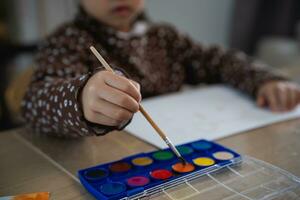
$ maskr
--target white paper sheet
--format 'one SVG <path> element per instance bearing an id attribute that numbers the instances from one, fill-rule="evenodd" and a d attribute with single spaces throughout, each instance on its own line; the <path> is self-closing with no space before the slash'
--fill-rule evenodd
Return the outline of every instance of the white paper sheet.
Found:
<path id="1" fill-rule="evenodd" d="M 227 136 L 233 134 L 263 126 L 273 123 L 290 119 L 300 117 L 300 106 L 292 112 L 286 113 L 273 113 L 266 109 L 258 108 L 253 100 L 249 97 L 229 87 L 218 85 L 203 87 L 185 90 L 177 93 L 147 99 L 142 102 L 143 106 L 149 113 L 160 127 L 176 145 L 197 140 L 201 138 L 212 140 Z M 166 148 L 165 144 L 141 114 L 137 113 L 129 126 L 127 126 L 126 130 L 136 136 L 160 148 Z"/>

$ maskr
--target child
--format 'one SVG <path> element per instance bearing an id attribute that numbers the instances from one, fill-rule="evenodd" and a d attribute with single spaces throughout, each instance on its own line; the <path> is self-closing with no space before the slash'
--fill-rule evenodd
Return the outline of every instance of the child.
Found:
<path id="1" fill-rule="evenodd" d="M 90 135 L 102 135 L 112 130 L 121 129 L 128 124 L 134 113 L 138 111 L 138 104 L 142 98 L 166 93 L 178 91 L 184 83 L 194 84 L 203 83 L 226 83 L 253 96 L 259 106 L 267 106 L 274 111 L 287 111 L 296 107 L 300 98 L 299 86 L 288 81 L 283 77 L 270 72 L 264 65 L 250 61 L 242 52 L 225 51 L 217 47 L 205 47 L 180 34 L 176 29 L 168 25 L 155 24 L 147 20 L 143 12 L 144 6 L 144 0 L 82 0 L 78 16 L 72 21 L 59 28 L 56 32 L 49 36 L 40 49 L 37 58 L 38 68 L 34 74 L 32 82 L 22 102 L 24 118 L 32 125 L 37 132 L 49 133 L 61 136 L 76 137 Z M 110 64 L 119 73 L 115 75 L 104 70 L 89 49 L 91 45 L 95 46 Z"/>

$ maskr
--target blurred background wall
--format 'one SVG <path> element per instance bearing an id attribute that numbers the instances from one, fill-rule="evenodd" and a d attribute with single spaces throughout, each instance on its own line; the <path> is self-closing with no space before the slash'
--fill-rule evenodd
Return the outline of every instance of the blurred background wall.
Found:
<path id="1" fill-rule="evenodd" d="M 146 0 L 148 12 L 151 18 L 156 21 L 164 21 L 169 22 L 173 24 L 178 28 L 184 32 L 186 32 L 195 39 L 206 44 L 214 44 L 212 43 L 228 46 L 229 42 L 229 36 L 233 11 L 234 1 L 232 0 L 224 0 L 220 1 L 216 0 L 189 0 L 185 1 L 179 0 Z"/>
<path id="2" fill-rule="evenodd" d="M 300 37 L 300 27 L 299 23 L 300 15 L 300 0 L 250 0 L 149 0 L 145 0 L 148 14 L 152 20 L 168 22 L 173 24 L 181 31 L 187 33 L 194 39 L 208 45 L 213 44 L 223 45 L 227 48 L 237 48 L 244 51 L 253 56 L 255 56 L 268 64 L 285 73 L 289 73 L 294 79 L 299 80 L 300 68 L 300 55 L 299 51 Z M 33 56 L 40 41 L 57 27 L 64 22 L 72 19 L 76 12 L 79 0 L 1 0 L 0 3 L 0 71 L 0 129 L 12 127 L 15 125 L 14 120 L 15 116 L 14 107 L 15 91 L 9 86 L 20 84 L 20 75 L 24 74 L 24 71 L 33 65 Z"/>

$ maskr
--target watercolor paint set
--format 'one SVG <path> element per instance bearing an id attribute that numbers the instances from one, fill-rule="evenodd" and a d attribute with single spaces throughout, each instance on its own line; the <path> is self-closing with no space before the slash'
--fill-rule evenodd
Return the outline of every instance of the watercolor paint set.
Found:
<path id="1" fill-rule="evenodd" d="M 239 161 L 242 157 L 235 152 L 216 143 L 205 140 L 199 140 L 194 142 L 181 145 L 177 147 L 179 151 L 189 163 L 185 165 L 179 162 L 178 158 L 168 149 L 165 149 L 147 153 L 143 153 L 124 158 L 124 159 L 109 163 L 104 164 L 81 170 L 78 173 L 80 180 L 83 185 L 92 195 L 98 199 L 105 199 L 110 200 L 136 198 L 146 192 L 144 191 L 154 191 L 164 186 L 175 184 L 186 178 L 191 177 L 197 174 L 204 174 L 208 172 Z"/>

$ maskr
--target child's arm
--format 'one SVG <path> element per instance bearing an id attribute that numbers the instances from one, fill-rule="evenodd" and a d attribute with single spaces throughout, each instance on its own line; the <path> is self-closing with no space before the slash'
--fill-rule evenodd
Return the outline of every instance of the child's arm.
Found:
<path id="1" fill-rule="evenodd" d="M 113 85 L 115 88 L 115 93 L 110 93 L 99 91 L 104 88 L 112 88 L 107 82 L 114 80 L 122 80 L 122 84 L 129 83 L 129 80 L 117 75 L 104 74 L 109 72 L 104 71 L 90 72 L 91 64 L 88 59 L 96 58 L 90 52 L 88 48 L 93 42 L 89 41 L 85 41 L 87 48 L 81 49 L 77 46 L 81 33 L 76 30 L 71 33 L 67 39 L 61 39 L 60 36 L 67 33 L 65 28 L 50 37 L 40 49 L 37 58 L 37 63 L 38 67 L 35 72 L 31 83 L 22 103 L 23 116 L 30 125 L 38 132 L 47 133 L 59 136 L 68 137 L 74 137 L 97 134 L 104 134 L 114 129 L 123 128 L 124 122 L 131 118 L 132 114 L 122 108 L 134 109 L 135 101 L 126 101 L 131 98 L 129 94 L 128 88 L 125 88 L 122 94 L 123 98 L 119 98 L 120 93 L 118 85 Z M 110 110 L 111 106 L 105 106 L 104 114 L 100 113 L 103 109 L 99 111 L 97 106 L 102 107 L 103 102 L 107 104 L 111 102 L 117 103 L 121 106 L 115 106 Z M 140 94 L 135 90 L 133 90 L 133 95 L 137 96 Z M 117 100 L 123 99 L 123 102 L 113 102 Z M 111 119 L 104 116 L 110 115 Z M 111 114 L 112 109 L 116 112 Z M 105 101 L 101 99 L 110 98 Z M 118 81 L 113 81 L 113 83 L 118 83 Z"/>
<path id="2" fill-rule="evenodd" d="M 300 101 L 300 90 L 297 84 L 288 82 L 286 78 L 273 72 L 265 65 L 254 61 L 241 52 L 231 50 L 227 51 L 217 46 L 205 47 L 192 41 L 187 37 L 179 34 L 173 29 L 169 27 L 167 37 L 172 46 L 172 59 L 184 65 L 186 70 L 186 80 L 188 83 L 195 84 L 200 82 L 213 83 L 224 83 L 229 84 L 257 98 L 257 102 L 259 106 L 269 106 L 274 111 L 285 111 L 294 108 Z"/>

